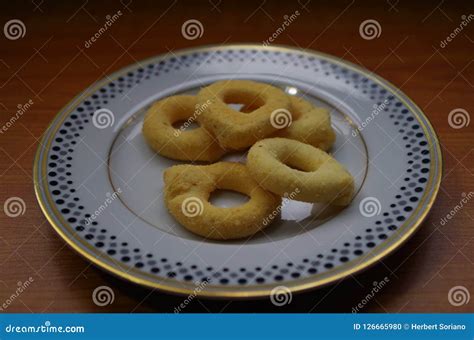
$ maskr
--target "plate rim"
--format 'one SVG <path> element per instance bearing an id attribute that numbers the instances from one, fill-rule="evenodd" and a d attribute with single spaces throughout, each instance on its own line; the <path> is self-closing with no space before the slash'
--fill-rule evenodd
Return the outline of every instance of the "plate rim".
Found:
<path id="1" fill-rule="evenodd" d="M 245 49 L 270 50 L 282 52 L 298 52 L 325 59 L 358 72 L 370 79 L 389 86 L 400 101 L 412 108 L 420 118 L 424 119 L 427 130 L 431 133 L 432 143 L 429 147 L 437 150 L 438 175 L 434 180 L 432 192 L 423 210 L 417 220 L 387 248 L 374 255 L 371 254 L 376 248 L 359 258 L 352 261 L 358 261 L 354 265 L 339 273 L 322 279 L 306 278 L 305 282 L 289 281 L 287 286 L 285 282 L 271 286 L 285 285 L 291 293 L 301 292 L 322 287 L 363 271 L 369 268 L 398 249 L 418 230 L 431 210 L 439 191 L 444 170 L 443 156 L 440 146 L 439 138 L 430 120 L 416 103 L 405 93 L 389 81 L 361 66 L 341 58 L 323 52 L 286 45 L 263 46 L 255 43 L 237 43 L 235 44 L 218 44 L 198 46 L 161 54 L 150 57 L 124 67 L 96 81 L 75 96 L 65 105 L 61 108 L 48 125 L 44 132 L 35 155 L 33 169 L 35 195 L 42 211 L 48 221 L 59 236 L 76 252 L 96 266 L 116 276 L 134 283 L 168 293 L 209 298 L 235 298 L 239 299 L 254 298 L 262 298 L 270 296 L 272 290 L 265 287 L 253 286 L 249 289 L 239 286 L 230 286 L 222 287 L 222 290 L 199 290 L 182 287 L 177 284 L 168 284 L 166 279 L 159 283 L 142 277 L 138 277 L 112 266 L 84 250 L 77 244 L 75 239 L 68 236 L 54 219 L 41 195 L 41 185 L 38 174 L 41 151 L 46 148 L 47 134 L 55 123 L 74 102 L 99 85 L 116 78 L 123 73 L 135 68 L 137 64 L 145 64 L 168 57 L 196 52 L 210 52 L 225 49 Z M 121 264 L 114 260 L 120 267 Z"/>

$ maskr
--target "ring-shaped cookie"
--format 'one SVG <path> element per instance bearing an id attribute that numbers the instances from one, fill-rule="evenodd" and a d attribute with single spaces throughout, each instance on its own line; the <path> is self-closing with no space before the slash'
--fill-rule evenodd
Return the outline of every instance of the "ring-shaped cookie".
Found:
<path id="1" fill-rule="evenodd" d="M 331 148 L 335 140 L 335 134 L 331 126 L 331 121 L 328 109 L 313 106 L 311 103 L 301 98 L 293 96 L 290 96 L 290 100 L 291 104 L 290 109 L 292 120 L 275 133 L 271 137 L 279 137 L 297 140 L 311 145 L 326 151 Z"/>
<path id="2" fill-rule="evenodd" d="M 202 89 L 198 95 L 200 103 L 205 103 L 208 99 L 212 103 L 207 106 L 205 112 L 198 118 L 204 127 L 210 131 L 216 136 L 221 146 L 225 149 L 232 149 L 236 150 L 245 148 L 251 146 L 257 141 L 268 136 L 277 131 L 277 127 L 272 124 L 271 117 L 272 113 L 276 110 L 288 110 L 290 105 L 290 101 L 283 91 L 273 86 L 266 84 L 245 80 L 228 80 L 224 81 L 219 81 Z M 246 107 L 251 108 L 252 112 L 242 112 L 231 107 L 227 104 L 242 104 Z"/>
<path id="3" fill-rule="evenodd" d="M 274 216 L 281 202 L 281 198 L 261 188 L 251 176 L 246 166 L 240 163 L 226 162 L 219 162 L 214 164 L 201 166 L 191 165 L 179 165 L 169 168 L 164 172 L 165 194 L 165 203 L 170 213 L 186 228 L 194 233 L 210 239 L 223 240 L 243 238 L 254 234 L 268 225 L 273 220 L 268 216 Z M 251 198 L 244 204 L 226 208 L 214 206 L 209 202 L 210 194 L 216 190 L 232 190 L 246 195 Z"/>
<path id="4" fill-rule="evenodd" d="M 183 128 L 197 122 L 204 109 L 198 103 L 197 96 L 183 95 L 169 97 L 157 102 L 148 110 L 144 119 L 143 132 L 145 139 L 152 149 L 161 155 L 175 160 L 194 161 L 205 161 L 210 162 L 218 160 L 221 156 L 225 154 L 225 150 L 221 148 L 217 141 L 209 131 L 200 126 L 194 129 L 187 129 Z M 172 124 L 184 121 L 183 126 L 177 129 Z"/>
<path id="5" fill-rule="evenodd" d="M 350 173 L 337 161 L 325 152 L 310 145 L 295 140 L 283 138 L 268 138 L 260 141 L 250 148 L 247 158 L 247 167 L 257 182 L 265 189 L 279 195 L 292 195 L 295 200 L 324 203 L 336 205 L 347 205 L 351 201 L 354 190 L 354 182 Z"/>

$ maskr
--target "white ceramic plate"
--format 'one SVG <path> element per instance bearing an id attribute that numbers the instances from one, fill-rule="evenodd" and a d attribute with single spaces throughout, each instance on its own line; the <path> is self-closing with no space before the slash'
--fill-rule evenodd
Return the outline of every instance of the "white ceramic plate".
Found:
<path id="1" fill-rule="evenodd" d="M 432 205 L 439 188 L 442 168 L 441 154 L 436 135 L 428 120 L 411 100 L 388 82 L 355 65 L 321 53 L 282 47 L 265 47 L 249 45 L 230 45 L 184 50 L 150 59 L 121 70 L 85 90 L 58 114 L 45 134 L 36 158 L 34 172 L 36 193 L 43 211 L 59 235 L 77 251 L 98 266 L 133 282 L 175 293 L 232 298 L 266 296 L 278 285 L 290 291 L 299 291 L 324 285 L 364 269 L 393 251 L 415 232 Z M 331 152 L 353 174 L 358 194 L 347 208 L 339 211 L 302 202 L 285 201 L 280 219 L 262 232 L 247 240 L 220 242 L 205 240 L 185 230 L 167 211 L 163 202 L 162 170 L 179 163 L 154 154 L 146 144 L 141 133 L 144 112 L 154 101 L 173 94 L 196 93 L 201 87 L 221 79 L 252 79 L 279 86 L 291 95 L 302 96 L 316 104 L 330 109 L 337 140 Z M 227 206 L 243 202 L 239 196 L 225 193 L 212 198 L 215 205 Z M 245 162 L 245 154 L 232 154 L 224 159 Z"/>

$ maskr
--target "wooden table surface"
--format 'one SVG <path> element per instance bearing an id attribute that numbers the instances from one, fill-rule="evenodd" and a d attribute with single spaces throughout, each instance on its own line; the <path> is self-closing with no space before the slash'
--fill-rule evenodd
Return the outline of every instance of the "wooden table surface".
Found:
<path id="1" fill-rule="evenodd" d="M 199 2 L 147 1 L 130 0 L 98 2 L 88 1 L 49 2 L 35 1 L 0 2 L 0 24 L 16 18 L 25 24 L 26 34 L 15 41 L 0 35 L 0 124 L 4 125 L 14 116 L 18 106 L 33 101 L 31 106 L 9 129 L 0 131 L 0 204 L 12 197 L 20 197 L 26 204 L 25 214 L 12 219 L 0 211 L 0 304 L 7 300 L 17 289 L 17 284 L 33 278 L 31 285 L 3 309 L 10 312 L 170 312 L 184 299 L 132 285 L 115 278 L 90 265 L 67 246 L 55 233 L 41 213 L 33 192 L 32 166 L 39 139 L 54 116 L 70 99 L 93 82 L 118 69 L 142 59 L 166 52 L 193 46 L 242 42 L 262 43 L 282 24 L 284 16 L 299 11 L 299 17 L 276 39 L 275 43 L 318 50 L 349 60 L 379 74 L 399 87 L 425 111 L 438 133 L 444 157 L 444 172 L 441 190 L 431 213 L 417 234 L 396 253 L 371 269 L 326 288 L 295 296 L 291 304 L 278 308 L 266 300 L 240 302 L 194 299 L 184 312 L 284 312 L 349 312 L 371 289 L 373 282 L 388 275 L 390 282 L 361 312 L 474 312 L 474 300 L 457 307 L 448 303 L 448 292 L 452 287 L 463 286 L 474 294 L 474 202 L 469 202 L 444 226 L 439 221 L 459 203 L 462 193 L 473 192 L 474 123 L 456 130 L 448 124 L 448 114 L 455 109 L 465 109 L 468 119 L 474 112 L 474 21 L 459 29 L 464 16 L 474 13 L 473 3 L 466 1 L 364 1 L 322 2 L 303 0 L 293 2 L 227 1 L 215 0 Z M 91 298 L 92 291 L 102 284 L 114 289 L 115 301 L 106 307 L 95 306 Z M 181 24 L 191 18 L 198 19 L 204 26 L 203 37 L 187 41 L 181 34 Z M 366 19 L 375 19 L 381 26 L 381 35 L 373 40 L 364 40 L 359 33 L 359 25 Z M 89 49 L 84 48 L 84 43 L 104 24 L 106 16 L 119 11 L 123 14 Z M 444 46 L 440 45 L 450 34 L 455 37 Z"/>

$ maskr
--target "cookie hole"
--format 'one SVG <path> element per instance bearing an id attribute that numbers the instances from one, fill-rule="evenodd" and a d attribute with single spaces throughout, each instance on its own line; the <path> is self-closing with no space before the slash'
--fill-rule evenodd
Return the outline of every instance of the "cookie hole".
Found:
<path id="1" fill-rule="evenodd" d="M 243 113 L 250 113 L 258 109 L 261 105 L 254 103 L 249 105 L 241 104 L 227 104 L 231 107 L 235 106 L 234 107 L 234 109 L 239 111 Z"/>
<path id="2" fill-rule="evenodd" d="M 244 113 L 251 113 L 259 108 L 264 105 L 264 101 L 261 97 L 253 95 L 246 94 L 238 92 L 229 92 L 224 95 L 223 101 L 231 108 L 237 111 Z"/>
<path id="3" fill-rule="evenodd" d="M 209 201 L 212 205 L 223 208 L 229 208 L 237 206 L 244 204 L 249 201 L 250 198 L 246 195 L 232 190 L 219 190 L 219 189 L 212 192 L 210 196 Z"/>
<path id="4" fill-rule="evenodd" d="M 309 172 L 314 171 L 314 169 L 293 158 L 289 158 L 281 162 L 293 170 L 295 170 L 303 172 Z"/>
<path id="5" fill-rule="evenodd" d="M 188 131 L 193 130 L 199 128 L 199 124 L 194 120 L 189 119 L 187 120 L 181 120 L 177 121 L 172 124 L 173 128 L 174 128 L 181 131 Z"/>

